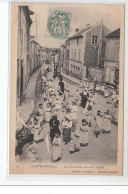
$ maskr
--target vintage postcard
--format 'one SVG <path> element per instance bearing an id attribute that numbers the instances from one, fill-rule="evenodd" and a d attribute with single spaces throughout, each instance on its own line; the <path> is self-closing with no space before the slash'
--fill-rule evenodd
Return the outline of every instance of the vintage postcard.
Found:
<path id="1" fill-rule="evenodd" d="M 101 175 L 122 175 L 123 171 L 123 90 L 124 46 L 124 12 L 125 6 L 122 4 L 57 4 L 32 3 L 10 3 L 10 21 L 11 25 L 10 36 L 10 117 L 9 140 L 9 173 L 14 174 L 82 174 L 92 175 L 94 174 Z"/>

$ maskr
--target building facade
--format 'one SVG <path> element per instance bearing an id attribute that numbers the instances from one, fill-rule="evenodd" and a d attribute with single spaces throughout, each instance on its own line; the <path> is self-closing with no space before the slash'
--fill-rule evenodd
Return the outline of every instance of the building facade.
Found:
<path id="1" fill-rule="evenodd" d="M 106 36 L 106 48 L 105 57 L 105 61 L 104 68 L 105 66 L 104 72 L 105 70 L 105 76 L 104 81 L 111 84 L 114 84 L 119 82 L 119 64 L 120 48 L 120 29 L 117 29 Z"/>
<path id="2" fill-rule="evenodd" d="M 25 91 L 29 79 L 30 71 L 31 73 L 30 58 L 30 29 L 32 22 L 30 15 L 32 15 L 35 13 L 31 11 L 30 11 L 28 7 L 29 6 L 19 6 L 18 9 L 18 32 L 17 49 L 17 104 L 21 104 L 21 101 Z"/>
<path id="3" fill-rule="evenodd" d="M 101 23 L 93 26 L 87 25 L 84 29 L 80 30 L 76 29 L 76 33 L 68 39 L 68 44 L 69 62 L 69 70 L 70 74 L 77 75 L 75 76 L 82 77 L 86 77 L 87 75 L 87 71 L 88 67 L 99 67 L 104 65 L 105 49 L 105 45 L 106 41 L 105 37 L 109 32 L 109 30 Z"/>

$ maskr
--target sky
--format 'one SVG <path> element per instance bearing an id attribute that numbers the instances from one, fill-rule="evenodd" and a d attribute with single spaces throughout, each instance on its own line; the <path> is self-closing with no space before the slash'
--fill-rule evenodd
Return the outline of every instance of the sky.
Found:
<path id="1" fill-rule="evenodd" d="M 104 25 L 111 31 L 112 31 L 120 27 L 124 16 L 124 9 L 123 5 L 103 5 L 97 4 L 93 5 L 89 4 L 54 4 L 32 3 L 28 5 L 31 10 L 34 11 L 34 15 L 30 17 L 33 19 L 33 23 L 31 27 L 31 35 L 36 35 L 36 16 L 37 18 L 37 42 L 41 44 L 43 46 L 50 48 L 57 48 L 66 41 L 63 39 L 59 39 L 50 37 L 47 30 L 47 22 L 49 14 L 49 10 L 51 9 L 56 10 L 61 10 L 72 13 L 71 14 L 70 29 L 69 37 L 75 33 L 75 29 L 77 28 L 81 29 L 83 27 L 87 24 L 94 25 L 102 20 Z"/>

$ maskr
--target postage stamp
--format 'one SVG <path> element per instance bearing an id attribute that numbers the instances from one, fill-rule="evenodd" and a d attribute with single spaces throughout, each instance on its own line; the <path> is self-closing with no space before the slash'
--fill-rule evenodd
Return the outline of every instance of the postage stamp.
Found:
<path id="1" fill-rule="evenodd" d="M 59 10 L 49 10 L 49 15 L 47 23 L 47 28 L 49 35 L 55 38 L 60 38 L 64 39 L 68 38 L 68 36 L 70 28 L 70 22 L 71 14 L 67 12 Z"/>

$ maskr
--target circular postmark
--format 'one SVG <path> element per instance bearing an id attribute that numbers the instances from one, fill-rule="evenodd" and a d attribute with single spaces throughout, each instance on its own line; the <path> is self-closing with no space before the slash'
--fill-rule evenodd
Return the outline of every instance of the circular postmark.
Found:
<path id="1" fill-rule="evenodd" d="M 64 39 L 68 38 L 68 34 L 70 30 L 70 16 L 71 14 L 67 12 L 59 10 L 50 10 L 50 13 L 48 18 L 47 27 L 48 32 L 50 35 L 51 36 L 56 38 L 60 38 Z"/>

